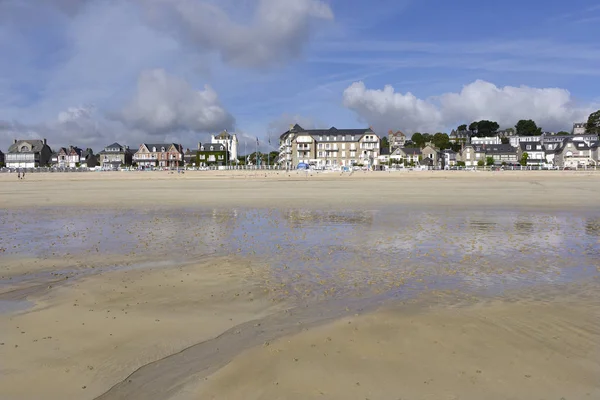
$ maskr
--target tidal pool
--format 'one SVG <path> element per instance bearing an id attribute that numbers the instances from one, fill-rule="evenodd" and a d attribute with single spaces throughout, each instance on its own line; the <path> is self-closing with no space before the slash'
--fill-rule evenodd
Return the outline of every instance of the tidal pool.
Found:
<path id="1" fill-rule="evenodd" d="M 364 297 L 386 294 L 396 294 L 408 288 L 456 288 L 485 292 L 536 284 L 568 282 L 587 278 L 598 274 L 600 255 L 600 214 L 571 212 L 552 213 L 481 209 L 460 211 L 439 209 L 396 208 L 357 210 L 202 209 L 96 210 L 69 208 L 48 208 L 32 210 L 0 210 L 0 223 L 4 230 L 0 238 L 0 256 L 46 258 L 108 254 L 150 258 L 156 262 L 139 265 L 157 265 L 194 260 L 209 255 L 238 255 L 251 257 L 269 267 L 263 281 L 275 296 L 302 299 Z M 19 277 L 0 279 L 0 284 L 14 283 Z M 109 268 L 134 268 L 129 264 Z M 61 274 L 77 273 L 66 268 Z"/>

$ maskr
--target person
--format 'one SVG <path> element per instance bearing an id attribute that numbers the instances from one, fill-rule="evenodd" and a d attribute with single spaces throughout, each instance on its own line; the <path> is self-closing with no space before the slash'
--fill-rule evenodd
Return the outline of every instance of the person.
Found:
<path id="1" fill-rule="evenodd" d="M 23 170 L 22 173 L 22 179 L 24 179 L 25 175 L 25 170 Z"/>
<path id="2" fill-rule="evenodd" d="M 21 174 L 20 169 L 17 169 L 18 175 L 18 179 L 21 179 Z"/>

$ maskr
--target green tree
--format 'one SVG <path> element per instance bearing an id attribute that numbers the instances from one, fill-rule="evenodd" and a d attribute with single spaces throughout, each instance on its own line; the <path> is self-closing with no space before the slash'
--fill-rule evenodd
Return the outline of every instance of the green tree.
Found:
<path id="1" fill-rule="evenodd" d="M 432 140 L 434 145 L 435 146 L 441 150 L 447 149 L 451 147 L 450 144 L 449 136 L 445 133 L 444 133 L 439 132 L 434 135 Z"/>
<path id="2" fill-rule="evenodd" d="M 432 142 L 434 136 L 428 133 L 423 133 L 422 135 L 423 139 L 423 143 L 422 143 L 421 147 L 424 147 L 427 143 Z"/>
<path id="3" fill-rule="evenodd" d="M 497 122 L 493 121 L 486 120 L 482 120 L 478 122 L 477 127 L 477 134 L 480 138 L 481 137 L 491 136 L 495 134 L 499 128 L 499 124 Z"/>
<path id="4" fill-rule="evenodd" d="M 423 144 L 424 146 L 424 139 L 422 134 L 418 132 L 417 132 L 412 135 L 411 140 L 414 144 L 414 145 L 418 147 L 422 147 Z"/>
<path id="5" fill-rule="evenodd" d="M 469 126 L 469 130 L 472 131 L 477 131 L 478 129 L 478 122 L 472 122 Z"/>
<path id="6" fill-rule="evenodd" d="M 380 147 L 383 148 L 388 148 L 390 147 L 389 140 L 387 136 L 385 136 L 381 138 L 380 143 Z"/>
<path id="7" fill-rule="evenodd" d="M 561 131 L 556 134 L 558 136 L 566 136 L 570 135 L 570 133 L 565 131 Z"/>
<path id="8" fill-rule="evenodd" d="M 519 120 L 515 127 L 516 129 L 516 134 L 519 136 L 539 136 L 542 132 L 542 128 L 537 126 L 537 125 L 534 121 L 530 119 L 531 120 Z"/>
<path id="9" fill-rule="evenodd" d="M 526 166 L 527 164 L 528 157 L 528 153 L 526 152 L 525 151 L 522 155 L 521 160 L 520 158 L 520 163 L 522 166 Z"/>
<path id="10" fill-rule="evenodd" d="M 487 166 L 491 166 L 494 165 L 494 158 L 490 156 L 486 157 L 486 164 Z"/>
<path id="11" fill-rule="evenodd" d="M 594 112 L 589 115 L 588 120 L 586 126 L 586 133 L 593 134 L 600 134 L 600 110 L 597 110 L 599 111 Z"/>
<path id="12" fill-rule="evenodd" d="M 504 144 L 509 144 L 510 142 L 509 138 L 505 137 L 502 137 L 501 139 L 501 143 Z"/>
<path id="13" fill-rule="evenodd" d="M 465 124 L 458 126 L 457 130 L 460 131 L 466 131 L 467 129 L 467 125 Z"/>
<path id="14" fill-rule="evenodd" d="M 479 167 L 483 167 L 485 164 L 484 160 L 479 160 L 477 164 Z"/>

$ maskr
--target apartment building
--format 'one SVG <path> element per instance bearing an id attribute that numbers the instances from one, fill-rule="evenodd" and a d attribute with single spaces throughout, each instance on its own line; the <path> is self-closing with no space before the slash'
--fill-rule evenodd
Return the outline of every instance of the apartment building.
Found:
<path id="1" fill-rule="evenodd" d="M 278 162 L 282 167 L 294 168 L 300 163 L 305 163 L 318 168 L 324 168 L 342 166 L 363 165 L 371 168 L 379 163 L 378 158 L 380 150 L 380 138 L 371 128 L 365 129 L 338 129 L 334 127 L 327 129 L 306 130 L 297 124 L 280 136 L 280 151 Z"/>

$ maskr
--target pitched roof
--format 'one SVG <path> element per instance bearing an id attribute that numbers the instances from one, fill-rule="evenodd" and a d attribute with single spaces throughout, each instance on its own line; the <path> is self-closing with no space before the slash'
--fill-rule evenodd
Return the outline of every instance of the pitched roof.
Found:
<path id="1" fill-rule="evenodd" d="M 15 144 L 14 142 L 8 149 L 8 153 L 16 153 L 20 152 L 19 150 L 22 146 L 23 143 L 27 143 L 31 145 L 33 154 L 34 153 L 41 152 L 46 145 L 45 145 L 43 140 L 36 140 L 25 139 L 23 140 L 17 140 Z"/>
<path id="2" fill-rule="evenodd" d="M 306 130 L 302 128 L 297 124 L 292 127 L 292 128 L 281 135 L 279 139 L 284 139 L 288 135 L 292 133 L 310 135 L 316 140 L 316 138 L 321 136 L 334 138 L 330 140 L 339 142 L 344 141 L 355 141 L 366 134 L 376 134 L 371 128 L 361 129 L 339 129 L 335 127 L 332 127 L 328 129 L 318 129 Z M 350 139 L 352 135 L 356 136 L 354 140 Z"/>
<path id="3" fill-rule="evenodd" d="M 510 153 L 514 153 L 516 152 L 516 148 L 515 148 L 509 144 L 501 144 L 497 145 L 482 145 L 486 154 L 493 154 Z"/>
<path id="4" fill-rule="evenodd" d="M 406 147 L 398 149 L 408 155 L 410 154 L 413 155 L 421 154 L 421 148 L 409 148 Z"/>
<path id="5" fill-rule="evenodd" d="M 231 137 L 231 135 L 225 130 L 219 133 L 219 134 L 215 136 L 215 139 L 222 140 L 230 139 Z"/>
<path id="6" fill-rule="evenodd" d="M 531 146 L 531 148 L 529 150 L 534 150 L 543 151 L 544 149 L 541 142 L 520 142 L 519 145 L 520 149 L 526 151 L 524 150 L 528 150 L 526 146 Z M 537 148 L 538 144 L 542 148 L 538 149 Z"/>
<path id="7" fill-rule="evenodd" d="M 156 148 L 158 152 L 163 146 L 165 149 L 165 151 L 169 151 L 168 150 L 171 146 L 175 146 L 175 147 L 178 151 L 183 152 L 183 149 L 181 145 L 173 143 L 158 143 L 160 144 L 152 143 L 143 143 L 149 150 L 150 151 L 154 151 L 151 149 Z"/>

